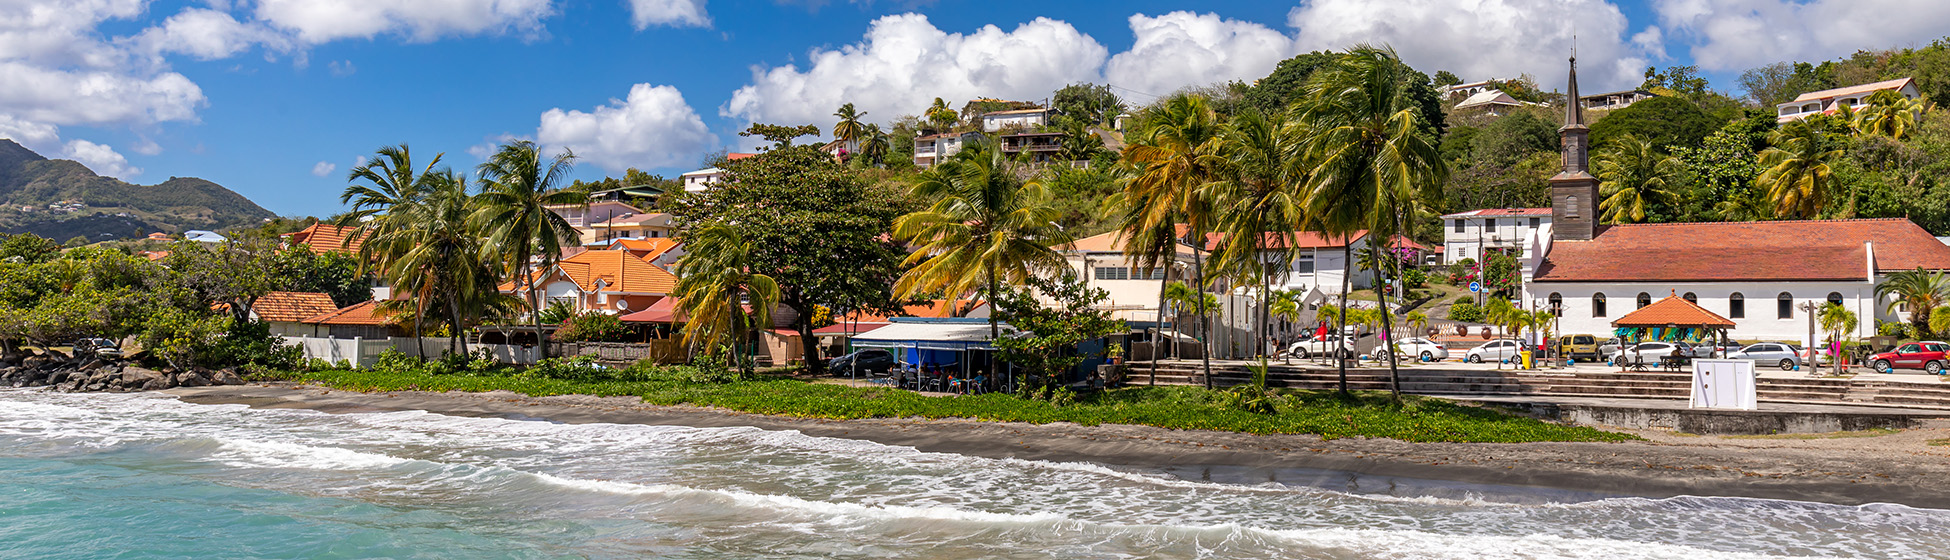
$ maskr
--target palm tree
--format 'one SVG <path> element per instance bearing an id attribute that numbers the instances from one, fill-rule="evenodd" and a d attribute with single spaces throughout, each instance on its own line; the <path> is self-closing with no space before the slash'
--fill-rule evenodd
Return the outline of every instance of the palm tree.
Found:
<path id="1" fill-rule="evenodd" d="M 438 154 L 422 168 L 414 166 L 408 144 L 378 148 L 374 158 L 352 169 L 347 176 L 350 184 L 341 195 L 341 203 L 351 203 L 352 209 L 338 219 L 337 226 L 356 228 L 344 239 L 365 239 L 358 252 L 359 272 L 370 273 L 382 279 L 391 280 L 390 273 L 400 268 L 399 262 L 414 245 L 396 238 L 410 234 L 418 227 L 414 216 L 440 174 L 433 171 L 445 154 Z M 423 309 L 414 314 L 413 328 L 417 346 L 422 344 Z M 386 311 L 397 312 L 397 303 Z M 425 355 L 423 347 L 418 349 L 421 356 Z"/>
<path id="2" fill-rule="evenodd" d="M 1355 233 L 1367 229 L 1369 243 L 1383 243 L 1405 229 L 1404 220 L 1415 210 L 1417 198 L 1434 195 L 1449 174 L 1433 138 L 1425 132 L 1418 105 L 1408 88 L 1415 75 L 1390 48 L 1358 45 L 1310 78 L 1302 99 L 1292 107 L 1295 137 L 1305 139 L 1300 152 L 1304 163 L 1313 170 L 1301 191 L 1308 228 L 1343 240 L 1345 262 L 1351 263 Z M 1399 368 L 1390 354 L 1391 392 L 1399 400 Z M 1386 301 L 1380 305 L 1384 330 L 1389 320 Z M 1342 300 L 1350 289 L 1350 279 L 1343 275 Z M 1345 364 L 1340 369 L 1342 393 L 1346 393 Z"/>
<path id="3" fill-rule="evenodd" d="M 1306 309 L 1306 305 L 1301 299 L 1303 293 L 1293 290 L 1276 290 L 1271 292 L 1268 308 L 1271 315 L 1277 317 L 1290 324 L 1297 324 L 1302 314 Z M 1288 361 L 1290 364 L 1290 355 Z"/>
<path id="4" fill-rule="evenodd" d="M 1875 294 L 1878 299 L 1887 301 L 1888 309 L 1891 314 L 1895 314 L 1899 306 L 1908 307 L 1910 314 L 1910 321 L 1919 334 L 1926 332 L 1939 333 L 1944 332 L 1931 327 L 1929 320 L 1933 310 L 1950 303 L 1950 276 L 1941 271 L 1927 271 L 1920 267 L 1913 270 L 1897 272 L 1890 275 L 1887 280 L 1876 287 Z"/>
<path id="5" fill-rule="evenodd" d="M 1715 213 L 1720 220 L 1737 222 L 1774 220 L 1775 205 L 1766 198 L 1766 193 L 1754 188 L 1746 188 L 1715 205 Z"/>
<path id="6" fill-rule="evenodd" d="M 1884 90 L 1871 95 L 1867 100 L 1869 106 L 1857 113 L 1852 123 L 1854 128 L 1861 134 L 1884 135 L 1896 140 L 1901 140 L 1909 136 L 1920 125 L 1920 119 L 1927 110 L 1927 103 L 1921 99 L 1910 99 L 1893 90 Z"/>
<path id="7" fill-rule="evenodd" d="M 686 254 L 679 260 L 682 274 L 676 290 L 680 308 L 688 319 L 685 328 L 685 342 L 694 347 L 701 346 L 714 355 L 724 340 L 729 339 L 733 363 L 744 369 L 747 362 L 739 353 L 752 331 L 770 325 L 769 312 L 780 300 L 780 291 L 774 278 L 751 272 L 750 246 L 735 230 L 720 224 L 713 224 L 685 235 Z"/>
<path id="8" fill-rule="evenodd" d="M 1234 116 L 1224 129 L 1220 151 L 1226 163 L 1220 170 L 1221 179 L 1207 187 L 1220 218 L 1218 225 L 1224 236 L 1213 260 L 1217 272 L 1246 281 L 1257 280 L 1262 303 L 1257 340 L 1262 341 L 1270 335 L 1271 282 L 1276 275 L 1283 284 L 1298 251 L 1291 235 L 1305 220 L 1298 185 L 1304 183 L 1304 173 L 1296 167 L 1298 143 L 1290 134 L 1294 129 L 1260 114 L 1257 110 L 1248 109 Z"/>
<path id="9" fill-rule="evenodd" d="M 393 269 L 384 277 L 399 290 L 410 295 L 417 327 L 431 305 L 443 306 L 451 332 L 448 353 L 466 355 L 465 331 L 479 318 L 513 306 L 513 299 L 498 290 L 502 275 L 487 242 L 487 235 L 472 217 L 477 210 L 477 200 L 469 194 L 465 178 L 450 170 L 432 176 L 431 189 L 411 212 L 401 216 L 413 222 L 415 227 L 373 240 L 385 244 L 402 244 L 407 246 Z"/>
<path id="10" fill-rule="evenodd" d="M 1855 327 L 1857 323 L 1856 315 L 1840 304 L 1828 303 L 1822 310 L 1817 319 L 1822 329 L 1830 334 L 1830 340 L 1838 344 L 1842 342 L 1847 332 Z M 1843 361 L 1838 348 L 1837 355 L 1833 361 L 1836 375 L 1840 375 L 1843 365 Z"/>
<path id="11" fill-rule="evenodd" d="M 861 140 L 867 136 L 867 131 L 859 119 L 868 113 L 856 110 L 853 103 L 849 102 L 842 105 L 834 115 L 840 119 L 831 130 L 836 140 L 843 142 L 849 151 L 858 152 Z"/>
<path id="12" fill-rule="evenodd" d="M 922 115 L 934 126 L 937 133 L 945 133 L 957 123 L 959 118 L 956 112 L 950 108 L 942 98 L 936 97 L 930 107 Z"/>
<path id="13" fill-rule="evenodd" d="M 1127 241 L 1127 252 L 1135 256 L 1146 271 L 1175 264 L 1181 244 L 1190 245 L 1194 261 L 1194 283 L 1201 291 L 1206 287 L 1203 252 L 1207 234 L 1215 229 L 1216 216 L 1205 186 L 1215 180 L 1225 162 L 1221 148 L 1222 126 L 1206 98 L 1178 93 L 1145 112 L 1137 130 L 1123 150 L 1121 162 L 1130 169 L 1120 196 L 1122 215 L 1119 226 Z M 1205 385 L 1212 389 L 1209 337 L 1200 337 Z M 1198 316 L 1206 317 L 1205 298 L 1196 299 Z"/>
<path id="14" fill-rule="evenodd" d="M 575 155 L 567 150 L 545 161 L 537 145 L 524 139 L 504 144 L 486 161 L 476 169 L 483 186 L 474 220 L 489 231 L 489 244 L 499 250 L 506 272 L 514 276 L 526 291 L 530 318 L 536 337 L 538 357 L 547 357 L 546 335 L 541 326 L 540 311 L 542 306 L 539 282 L 560 257 L 564 244 L 579 240 L 578 232 L 555 208 L 586 207 L 589 201 L 587 192 L 560 187 L 567 181 Z"/>
<path id="15" fill-rule="evenodd" d="M 928 294 L 943 294 L 951 299 L 980 290 L 994 303 L 1003 283 L 1017 284 L 1028 278 L 1068 268 L 1065 259 L 1053 248 L 1068 240 L 1056 222 L 1060 214 L 1040 180 L 1023 180 L 1018 171 L 999 151 L 977 143 L 948 160 L 921 173 L 911 191 L 914 198 L 929 202 L 929 208 L 897 218 L 892 232 L 896 239 L 917 246 L 904 263 L 910 267 L 893 288 L 901 298 L 916 298 Z M 996 315 L 990 314 L 991 338 L 1000 336 Z"/>
<path id="16" fill-rule="evenodd" d="M 865 128 L 860 146 L 860 154 L 869 163 L 876 166 L 883 165 L 884 160 L 890 149 L 890 138 L 877 124 L 867 124 Z"/>
<path id="17" fill-rule="evenodd" d="M 1611 148 L 1593 158 L 1593 169 L 1600 182 L 1602 218 L 1606 223 L 1637 223 L 1647 219 L 1647 205 L 1667 203 L 1678 198 L 1673 190 L 1684 183 L 1685 167 L 1677 158 L 1659 152 L 1649 143 L 1627 133 L 1612 143 Z"/>
<path id="18" fill-rule="evenodd" d="M 1826 134 L 1801 121 L 1796 121 L 1770 134 L 1769 142 L 1773 145 L 1759 154 L 1759 165 L 1763 170 L 1756 183 L 1767 190 L 1780 215 L 1810 219 L 1818 217 L 1834 195 L 1835 188 L 1831 164 L 1841 158 L 1843 150 L 1831 146 Z"/>

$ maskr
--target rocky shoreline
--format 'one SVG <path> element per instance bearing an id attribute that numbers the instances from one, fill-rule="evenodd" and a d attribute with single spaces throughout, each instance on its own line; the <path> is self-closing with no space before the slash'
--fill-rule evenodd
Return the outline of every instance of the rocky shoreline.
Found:
<path id="1" fill-rule="evenodd" d="M 155 370 L 128 363 L 101 358 L 85 360 L 65 360 L 42 356 L 32 356 L 19 361 L 0 360 L 0 387 L 47 387 L 64 392 L 119 392 L 155 391 L 183 387 L 207 387 L 245 384 L 240 375 L 231 369 L 211 370 L 200 368 Z"/>

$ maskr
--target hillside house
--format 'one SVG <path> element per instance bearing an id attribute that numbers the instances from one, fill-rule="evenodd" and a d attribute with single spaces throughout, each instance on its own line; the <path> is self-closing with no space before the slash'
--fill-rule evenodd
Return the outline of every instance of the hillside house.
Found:
<path id="1" fill-rule="evenodd" d="M 1466 114 L 1496 116 L 1502 116 L 1526 104 L 1499 90 L 1490 89 L 1472 95 L 1456 105 L 1453 109 L 1457 114 Z"/>
<path id="2" fill-rule="evenodd" d="M 1910 99 L 1918 98 L 1919 92 L 1911 77 L 1885 81 L 1805 93 L 1792 100 L 1777 105 L 1777 123 L 1785 123 L 1806 118 L 1816 114 L 1834 114 L 1843 108 L 1865 105 L 1870 95 L 1880 91 L 1895 91 Z"/>
<path id="3" fill-rule="evenodd" d="M 994 133 L 1013 128 L 1018 129 L 1031 129 L 1048 125 L 1051 114 L 1050 109 L 1034 108 L 1030 109 L 1008 110 L 985 113 L 981 116 L 982 128 L 983 132 Z"/>
<path id="4" fill-rule="evenodd" d="M 557 302 L 567 303 L 577 312 L 595 312 L 618 315 L 651 308 L 654 303 L 667 297 L 677 284 L 677 276 L 624 250 L 616 249 L 587 250 L 564 259 L 551 269 L 539 274 L 544 306 Z M 523 298 L 526 285 L 510 282 L 500 286 L 503 292 Z"/>
<path id="5" fill-rule="evenodd" d="M 925 169 L 958 153 L 968 144 L 979 141 L 985 137 L 979 132 L 951 132 L 917 137 L 914 142 L 914 163 L 917 168 Z"/>
<path id="6" fill-rule="evenodd" d="M 305 245 L 315 254 L 322 255 L 328 253 L 357 254 L 362 246 L 364 235 L 358 232 L 356 227 L 340 226 L 322 223 L 316 223 L 300 231 L 282 235 L 289 246 Z"/>
<path id="7" fill-rule="evenodd" d="M 1580 104 L 1587 110 L 1613 110 L 1625 108 L 1639 101 L 1652 98 L 1657 95 L 1647 91 L 1634 89 L 1579 97 Z"/>
<path id="8" fill-rule="evenodd" d="M 1481 262 L 1487 250 L 1520 250 L 1527 238 L 1550 224 L 1552 212 L 1550 208 L 1508 208 L 1504 209 L 1482 209 L 1445 215 L 1441 217 L 1444 227 L 1443 264 L 1452 264 L 1468 258 Z"/>

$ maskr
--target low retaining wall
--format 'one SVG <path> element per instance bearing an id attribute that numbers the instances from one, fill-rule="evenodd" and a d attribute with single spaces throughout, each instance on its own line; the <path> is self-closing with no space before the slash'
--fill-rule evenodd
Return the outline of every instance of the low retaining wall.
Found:
<path id="1" fill-rule="evenodd" d="M 1774 411 L 1752 411 L 1711 409 L 1643 408 L 1537 402 L 1533 403 L 1498 403 L 1545 418 L 1583 425 L 1615 426 L 1628 428 L 1670 430 L 1684 433 L 1722 435 L 1754 435 L 1822 433 L 1879 429 L 1906 429 L 1915 427 L 1925 420 L 1950 416 L 1944 415 L 1862 412 Z"/>

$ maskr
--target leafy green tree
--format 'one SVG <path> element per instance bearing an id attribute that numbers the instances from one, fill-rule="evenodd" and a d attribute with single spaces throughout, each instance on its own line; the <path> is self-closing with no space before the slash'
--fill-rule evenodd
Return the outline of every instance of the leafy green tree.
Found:
<path id="1" fill-rule="evenodd" d="M 1628 135 L 1610 144 L 1593 159 L 1594 175 L 1600 180 L 1601 206 L 1604 221 L 1608 223 L 1633 223 L 1646 221 L 1649 209 L 1669 204 L 1678 198 L 1673 189 L 1686 182 L 1686 168 L 1677 158 L 1658 152 L 1650 143 Z"/>
<path id="2" fill-rule="evenodd" d="M 703 347 L 708 355 L 715 355 L 721 344 L 729 343 L 733 361 L 750 372 L 747 360 L 741 359 L 740 351 L 755 330 L 770 325 L 770 311 L 780 298 L 779 286 L 770 276 L 753 272 L 752 245 L 729 227 L 713 224 L 692 231 L 684 236 L 687 252 L 679 261 L 679 270 L 683 273 L 677 288 L 680 308 L 689 319 L 685 327 L 685 339 L 692 347 Z"/>
<path id="3" fill-rule="evenodd" d="M 1225 162 L 1222 152 L 1223 128 L 1216 112 L 1205 97 L 1178 93 L 1141 112 L 1136 130 L 1129 135 L 1120 160 L 1128 171 L 1115 204 L 1122 214 L 1119 225 L 1127 250 L 1145 271 L 1175 268 L 1182 245 L 1193 246 L 1195 286 L 1205 288 L 1203 250 L 1207 235 L 1215 231 L 1218 217 L 1204 186 L 1216 180 Z M 1208 338 L 1201 337 L 1201 352 L 1207 388 L 1212 388 Z M 1160 310 L 1165 300 L 1166 280 L 1160 280 Z M 1204 299 L 1198 299 L 1198 315 L 1205 316 Z"/>
<path id="4" fill-rule="evenodd" d="M 1354 47 L 1309 82 L 1304 100 L 1294 108 L 1300 138 L 1306 139 L 1299 152 L 1311 172 L 1301 189 L 1308 228 L 1349 242 L 1356 231 L 1367 230 L 1369 240 L 1386 240 L 1408 228 L 1404 226 L 1421 199 L 1435 196 L 1449 173 L 1435 143 L 1436 135 L 1426 134 L 1425 115 L 1416 105 L 1414 84 L 1426 84 L 1428 80 L 1402 63 L 1391 48 L 1362 45 Z M 1399 365 L 1391 358 L 1391 390 L 1399 398 Z M 1344 243 L 1344 259 L 1352 263 L 1352 242 Z M 1342 301 L 1346 301 L 1349 280 L 1343 275 Z M 1382 305 L 1382 325 L 1388 324 L 1387 305 Z M 1345 362 L 1341 362 L 1342 392 L 1345 388 Z"/>
<path id="5" fill-rule="evenodd" d="M 632 331 L 616 315 L 598 312 L 586 312 L 574 316 L 563 323 L 556 336 L 558 340 L 569 342 L 627 342 Z"/>
<path id="6" fill-rule="evenodd" d="M 1901 140 L 1912 134 L 1918 125 L 1921 116 L 1926 110 L 1926 102 L 1921 99 L 1909 99 L 1891 89 L 1873 93 L 1868 99 L 1869 106 L 1858 112 L 1852 125 L 1863 134 L 1887 136 L 1892 139 Z"/>
<path id="7" fill-rule="evenodd" d="M 1818 217 L 1835 197 L 1835 183 L 1833 179 L 1833 167 L 1843 152 L 1828 135 L 1805 121 L 1796 121 L 1771 134 L 1769 140 L 1773 146 L 1760 153 L 1758 165 L 1763 171 L 1755 183 L 1767 190 L 1769 198 L 1775 203 L 1779 215 L 1811 219 Z"/>
<path id="8" fill-rule="evenodd" d="M 1114 229 L 1117 217 L 1115 208 L 1106 202 L 1117 193 L 1123 167 L 1090 166 L 1086 167 L 1052 166 L 1049 170 L 1049 176 L 1046 183 L 1051 193 L 1051 203 L 1059 213 L 1058 225 L 1078 237 L 1093 235 Z"/>
<path id="9" fill-rule="evenodd" d="M 1590 137 L 1595 147 L 1604 147 L 1622 137 L 1631 136 L 1648 142 L 1660 150 L 1668 150 L 1675 146 L 1693 146 L 1722 126 L 1723 122 L 1702 111 L 1699 106 L 1687 100 L 1673 97 L 1656 97 L 1639 101 L 1627 107 L 1611 111 L 1592 125 Z"/>
<path id="10" fill-rule="evenodd" d="M 1771 64 L 1746 70 L 1739 76 L 1738 81 L 1749 98 L 1762 107 L 1771 107 L 1794 99 L 1803 93 L 1824 89 L 1814 71 L 1814 66 L 1807 63 L 1776 62 Z"/>
<path id="11" fill-rule="evenodd" d="M 750 245 L 746 257 L 752 272 L 773 279 L 778 293 L 777 302 L 797 314 L 794 326 L 804 341 L 813 341 L 814 319 L 819 309 L 896 311 L 890 288 L 899 274 L 904 248 L 883 238 L 906 205 L 899 193 L 881 185 L 870 185 L 814 146 L 795 146 L 728 163 L 719 188 L 683 195 L 671 208 L 680 228 L 723 227 Z M 822 365 L 818 344 L 802 344 L 803 360 L 816 372 Z"/>
<path id="12" fill-rule="evenodd" d="M 803 136 L 817 136 L 821 133 L 819 127 L 812 125 L 803 125 L 795 127 L 769 124 L 754 123 L 738 135 L 745 137 L 758 137 L 774 143 L 770 148 L 775 150 L 793 147 L 793 141 Z"/>
<path id="13" fill-rule="evenodd" d="M 174 285 L 187 291 L 192 300 L 207 308 L 226 307 L 233 323 L 250 323 L 256 301 L 269 292 L 288 290 L 295 284 L 295 279 L 309 259 L 295 252 L 281 250 L 277 244 L 268 240 L 256 239 L 215 244 L 180 242 L 172 246 L 169 255 L 162 260 Z"/>
<path id="14" fill-rule="evenodd" d="M 1063 87 L 1054 93 L 1051 104 L 1051 108 L 1056 117 L 1072 120 L 1087 125 L 1105 124 L 1118 115 L 1126 111 L 1125 103 L 1106 85 L 1083 83 L 1077 83 Z"/>
<path id="15" fill-rule="evenodd" d="M 32 264 L 47 262 L 60 257 L 62 246 L 51 240 L 29 233 L 10 235 L 0 234 L 0 255 L 0 259 L 8 262 Z"/>
<path id="16" fill-rule="evenodd" d="M 866 124 L 860 145 L 860 155 L 867 164 L 875 166 L 884 165 L 890 149 L 890 137 L 876 124 Z M 911 140 L 908 150 L 911 156 Z"/>
<path id="17" fill-rule="evenodd" d="M 1556 153 L 1559 148 L 1559 139 L 1555 124 L 1539 117 L 1532 111 L 1518 111 L 1492 121 L 1483 127 L 1479 133 L 1472 136 L 1471 158 L 1509 165 L 1540 152 Z"/>
<path id="18" fill-rule="evenodd" d="M 1067 268 L 1066 262 L 1053 247 L 1069 239 L 1054 222 L 1058 217 L 1041 180 L 1026 180 L 998 149 L 979 143 L 964 149 L 950 160 L 926 170 L 915 181 L 911 196 L 928 204 L 928 208 L 904 215 L 894 221 L 893 238 L 916 247 L 903 264 L 911 266 L 894 285 L 894 291 L 901 298 L 914 298 L 929 294 L 941 294 L 951 299 L 978 291 L 994 301 L 1004 283 L 1016 283 Z M 1000 336 L 996 320 L 991 313 L 991 338 Z"/>
<path id="19" fill-rule="evenodd" d="M 1091 160 L 1107 152 L 1103 139 L 1090 131 L 1083 121 L 1074 119 L 1062 118 L 1057 120 L 1061 146 L 1057 155 L 1060 161 L 1074 162 Z"/>
<path id="20" fill-rule="evenodd" d="M 1463 80 L 1454 74 L 1446 70 L 1439 70 L 1435 75 L 1433 79 L 1433 85 L 1440 87 L 1463 84 Z"/>
<path id="21" fill-rule="evenodd" d="M 1712 220 L 1743 221 L 1771 219 L 1773 214 L 1771 205 L 1766 203 L 1764 194 L 1753 188 L 1753 180 L 1758 174 L 1758 151 L 1766 146 L 1766 133 L 1774 128 L 1774 119 L 1770 114 L 1756 114 L 1754 118 L 1733 121 L 1706 138 L 1700 146 L 1675 146 L 1671 153 L 1681 161 L 1693 178 L 1683 195 L 1686 207 L 1679 217 L 1687 221 L 1708 221 Z"/>
<path id="22" fill-rule="evenodd" d="M 1068 373 L 1086 358 L 1076 352 L 1078 345 L 1107 336 L 1123 329 L 1123 322 L 1111 319 L 1110 312 L 1096 307 L 1109 297 L 1104 290 L 1090 287 L 1079 277 L 1065 273 L 1053 280 L 1036 277 L 1026 278 L 1026 289 L 1012 287 L 999 293 L 995 301 L 995 314 L 1022 334 L 996 338 L 994 343 L 1003 359 L 1028 377 L 1020 385 L 1028 395 L 1037 390 L 1045 392 L 1064 385 Z M 1038 294 L 1046 296 L 1054 305 L 1047 304 Z"/>
<path id="23" fill-rule="evenodd" d="M 1272 73 L 1256 82 L 1246 94 L 1247 102 L 1264 114 L 1282 113 L 1301 93 L 1312 74 L 1333 62 L 1335 54 L 1323 50 L 1294 56 L 1280 62 Z"/>
<path id="24" fill-rule="evenodd" d="M 476 196 L 479 206 L 472 218 L 488 232 L 487 244 L 496 251 L 503 271 L 513 276 L 525 289 L 528 311 L 537 339 L 538 358 L 547 357 L 547 333 L 542 328 L 539 313 L 542 306 L 540 281 L 544 271 L 552 270 L 559 259 L 565 244 L 574 244 L 579 238 L 577 231 L 554 208 L 583 207 L 588 204 L 588 193 L 562 187 L 572 169 L 574 153 L 566 151 L 553 157 L 544 157 L 534 142 L 520 140 L 502 144 L 476 171 L 484 189 Z"/>
<path id="25" fill-rule="evenodd" d="M 1910 322 L 1917 332 L 1945 333 L 1946 331 L 1933 328 L 1930 323 L 1930 311 L 1950 303 L 1950 276 L 1941 271 L 1927 271 L 1919 267 L 1913 270 L 1897 272 L 1890 275 L 1886 281 L 1876 286 L 1875 293 L 1878 300 L 1888 301 L 1888 313 L 1895 314 L 1899 307 L 1907 307 L 1910 313 Z"/>
<path id="26" fill-rule="evenodd" d="M 959 120 L 959 116 L 941 97 L 936 97 L 931 105 L 922 115 L 932 126 L 937 133 L 946 132 L 952 129 Z"/>
<path id="27" fill-rule="evenodd" d="M 1640 89 L 1664 95 L 1675 95 L 1691 100 L 1696 100 L 1708 92 L 1708 80 L 1698 75 L 1698 66 L 1669 66 L 1664 73 L 1653 67 L 1647 67 L 1644 73 L 1645 81 L 1641 84 Z"/>

